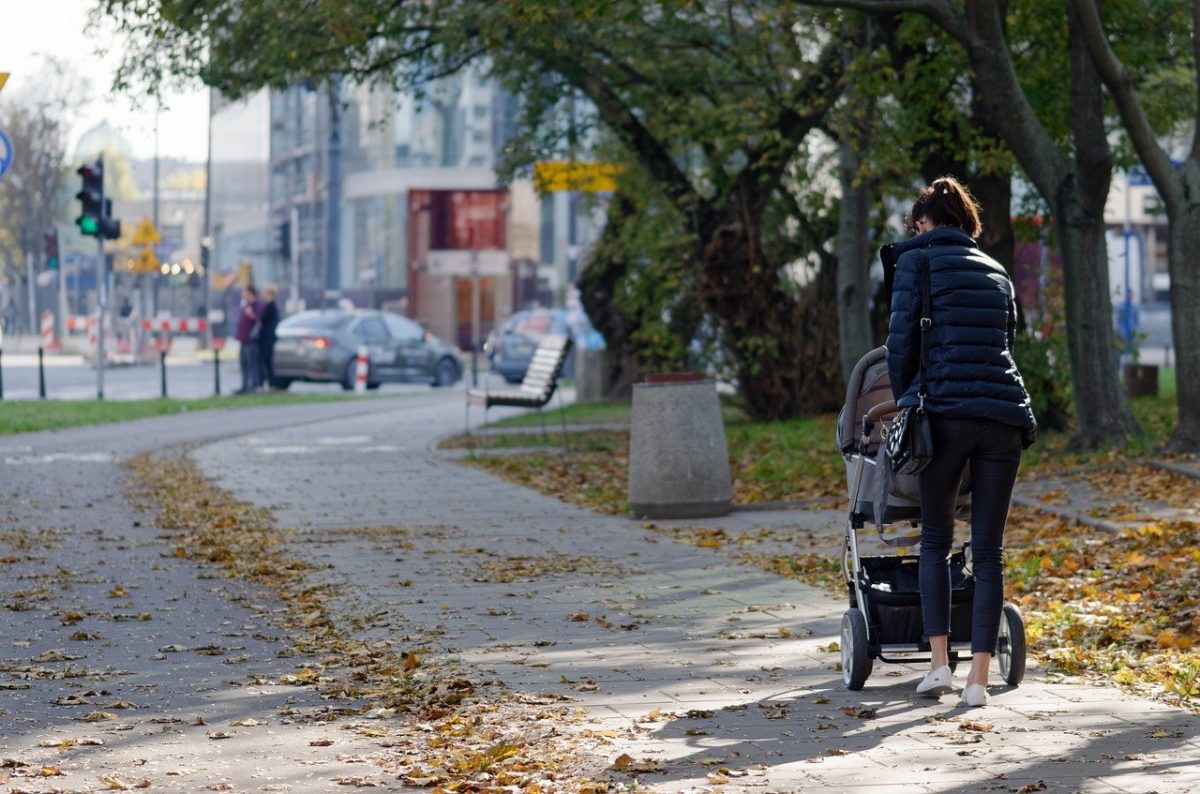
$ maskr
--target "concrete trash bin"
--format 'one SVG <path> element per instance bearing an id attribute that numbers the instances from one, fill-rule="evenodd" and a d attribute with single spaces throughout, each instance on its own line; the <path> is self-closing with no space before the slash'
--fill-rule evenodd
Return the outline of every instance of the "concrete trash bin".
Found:
<path id="1" fill-rule="evenodd" d="M 649 376 L 646 383 L 633 385 L 628 476 L 628 500 L 633 514 L 640 518 L 698 518 L 726 515 L 732 508 L 732 483 L 722 419 L 715 381 L 698 376 Z"/>

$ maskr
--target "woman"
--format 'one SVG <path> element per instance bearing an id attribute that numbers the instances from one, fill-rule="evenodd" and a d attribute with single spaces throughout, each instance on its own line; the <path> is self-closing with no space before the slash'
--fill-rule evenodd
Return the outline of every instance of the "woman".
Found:
<path id="1" fill-rule="evenodd" d="M 276 330 L 280 320 L 279 310 L 275 301 L 277 294 L 277 287 L 270 283 L 263 286 L 262 297 L 263 308 L 259 319 L 260 329 L 258 340 L 258 355 L 260 371 L 259 386 L 265 390 L 273 389 L 276 384 L 273 365 L 273 354 L 276 341 Z"/>
<path id="2" fill-rule="evenodd" d="M 929 267 L 931 322 L 927 330 L 926 389 L 923 403 L 929 416 L 935 455 L 919 478 L 922 520 L 919 567 L 923 625 L 931 650 L 931 670 L 917 687 L 917 695 L 937 697 L 953 689 L 948 654 L 951 594 L 949 559 L 953 538 L 955 505 L 963 472 L 969 463 L 972 488 L 971 539 L 975 580 L 971 637 L 972 661 L 961 702 L 970 707 L 986 705 L 989 664 L 996 645 L 1003 604 L 1003 533 L 1022 450 L 1031 444 L 1038 428 L 1025 387 L 1012 356 L 1016 319 L 1013 285 L 1000 265 L 977 248 L 974 238 L 980 233 L 979 207 L 965 186 L 949 176 L 936 180 L 917 197 L 907 221 L 916 235 L 884 252 L 896 261 L 887 349 L 891 386 L 899 407 L 918 406 L 921 354 L 921 268 Z"/>

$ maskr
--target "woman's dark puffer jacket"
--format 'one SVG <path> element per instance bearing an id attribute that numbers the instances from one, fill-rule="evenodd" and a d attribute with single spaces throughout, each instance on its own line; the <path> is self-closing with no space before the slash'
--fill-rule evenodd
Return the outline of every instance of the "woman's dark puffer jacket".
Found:
<path id="1" fill-rule="evenodd" d="M 880 256 L 896 261 L 887 348 L 890 382 L 899 406 L 918 406 L 920 347 L 921 288 L 920 273 L 925 251 L 930 272 L 932 326 L 928 331 L 927 387 L 926 408 L 935 415 L 990 419 L 1022 428 L 1026 446 L 1033 441 L 1037 426 L 1028 394 L 1011 354 L 1016 326 L 1014 287 L 1001 266 L 977 248 L 973 239 L 958 228 L 938 227 L 902 242 L 886 246 Z"/>

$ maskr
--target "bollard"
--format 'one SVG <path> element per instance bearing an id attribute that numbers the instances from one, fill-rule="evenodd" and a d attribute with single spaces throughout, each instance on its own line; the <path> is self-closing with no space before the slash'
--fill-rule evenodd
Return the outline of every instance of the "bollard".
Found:
<path id="1" fill-rule="evenodd" d="M 161 397 L 165 399 L 168 395 L 167 380 L 166 351 L 160 351 L 160 370 L 161 392 Z"/>
<path id="2" fill-rule="evenodd" d="M 369 364 L 368 350 L 365 345 L 361 345 L 358 349 L 356 361 L 356 366 L 354 384 L 354 392 L 358 395 L 366 392 Z"/>
<path id="3" fill-rule="evenodd" d="M 634 516 L 641 518 L 695 518 L 727 515 L 732 507 L 732 481 L 719 399 L 714 381 L 688 373 L 647 376 L 647 382 L 633 386 L 628 473 L 628 501 Z"/>
<path id="4" fill-rule="evenodd" d="M 40 345 L 38 348 L 38 368 L 39 390 L 39 398 L 43 400 L 46 399 L 46 389 L 44 367 L 44 360 L 43 349 Z"/>
<path id="5" fill-rule="evenodd" d="M 214 388 L 216 396 L 221 396 L 220 371 L 220 348 L 214 348 L 213 352 L 214 372 Z"/>

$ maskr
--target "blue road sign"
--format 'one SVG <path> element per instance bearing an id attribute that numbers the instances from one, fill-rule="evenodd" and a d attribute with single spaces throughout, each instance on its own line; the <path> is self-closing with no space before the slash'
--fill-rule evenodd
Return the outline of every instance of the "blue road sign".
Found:
<path id="1" fill-rule="evenodd" d="M 0 131 L 0 177 L 3 177 L 10 169 L 12 165 L 14 157 L 13 145 L 9 137 L 2 131 Z"/>

